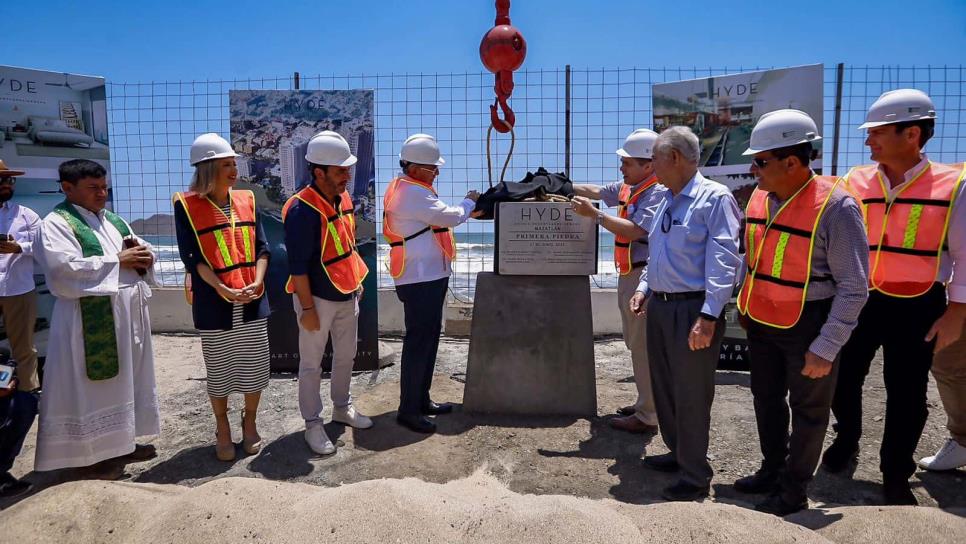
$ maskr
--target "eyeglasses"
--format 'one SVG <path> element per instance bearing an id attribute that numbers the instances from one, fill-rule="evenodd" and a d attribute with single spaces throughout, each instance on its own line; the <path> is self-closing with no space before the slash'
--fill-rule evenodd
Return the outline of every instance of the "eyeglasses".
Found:
<path id="1" fill-rule="evenodd" d="M 778 157 L 774 157 L 765 159 L 761 158 L 753 158 L 752 163 L 759 168 L 764 168 L 770 163 L 779 160 L 783 160 Z"/>
<path id="2" fill-rule="evenodd" d="M 665 210 L 662 218 L 661 229 L 662 233 L 668 233 L 673 223 L 669 210 Z"/>
<path id="3" fill-rule="evenodd" d="M 16 183 L 16 179 L 15 177 L 11 177 L 3 176 L 4 177 L 0 177 L 0 185 L 15 185 Z"/>

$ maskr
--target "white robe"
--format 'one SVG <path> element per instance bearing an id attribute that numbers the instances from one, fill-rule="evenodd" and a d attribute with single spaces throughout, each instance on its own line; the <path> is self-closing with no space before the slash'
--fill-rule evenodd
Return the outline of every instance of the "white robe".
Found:
<path id="1" fill-rule="evenodd" d="M 159 435 L 160 421 L 157 399 L 148 304 L 151 291 L 146 281 L 154 283 L 153 270 L 142 279 L 134 270 L 120 267 L 117 255 L 123 248 L 122 235 L 103 216 L 75 206 L 101 244 L 104 256 L 83 258 L 81 247 L 68 223 L 54 211 L 42 221 L 38 260 L 46 276 L 47 285 L 56 299 L 52 315 L 42 391 L 35 463 L 35 470 L 42 471 L 84 466 L 134 452 L 136 436 Z M 112 301 L 118 348 L 119 374 L 111 379 L 93 381 L 87 378 L 79 297 L 109 295 Z"/>

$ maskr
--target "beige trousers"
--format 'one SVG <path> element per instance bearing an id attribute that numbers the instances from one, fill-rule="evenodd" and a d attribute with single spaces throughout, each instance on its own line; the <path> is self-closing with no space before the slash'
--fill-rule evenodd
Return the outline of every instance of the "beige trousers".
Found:
<path id="1" fill-rule="evenodd" d="M 932 370 L 943 405 L 947 415 L 947 426 L 953 439 L 962 445 L 966 447 L 966 326 L 958 341 L 947 347 L 934 356 Z"/>
<path id="2" fill-rule="evenodd" d="M 631 353 L 634 377 L 638 392 L 638 397 L 634 406 L 636 411 L 635 415 L 642 421 L 650 425 L 658 425 L 647 352 L 647 339 L 645 318 L 634 315 L 629 308 L 629 301 L 634 294 L 639 283 L 642 267 L 636 267 L 627 274 L 618 277 L 618 301 L 622 322 L 622 331 L 625 344 Z"/>
<path id="3" fill-rule="evenodd" d="M 22 391 L 31 391 L 40 387 L 37 369 L 37 352 L 34 345 L 34 330 L 37 312 L 37 294 L 35 289 L 23 294 L 4 297 L 0 297 L 0 316 L 3 316 L 5 329 L 10 341 L 13 359 L 17 362 L 16 374 L 19 382 L 18 389 Z"/>

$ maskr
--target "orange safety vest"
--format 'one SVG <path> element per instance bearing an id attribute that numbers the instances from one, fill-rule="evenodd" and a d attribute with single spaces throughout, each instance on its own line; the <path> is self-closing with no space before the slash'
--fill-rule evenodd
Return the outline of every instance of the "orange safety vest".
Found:
<path id="1" fill-rule="evenodd" d="M 644 192 L 658 183 L 657 177 L 653 175 L 650 178 L 638 184 L 632 193 L 632 186 L 625 184 L 621 186 L 618 197 L 618 218 L 626 219 L 628 214 L 627 209 L 638 201 Z M 615 234 L 615 246 L 614 259 L 616 268 L 620 275 L 626 275 L 630 273 L 634 264 L 631 260 L 631 252 L 630 248 L 632 240 Z M 646 244 L 646 240 L 640 243 Z"/>
<path id="2" fill-rule="evenodd" d="M 398 278 L 403 275 L 405 267 L 405 242 L 432 230 L 436 243 L 446 260 L 450 262 L 456 258 L 456 243 L 452 228 L 431 225 L 407 236 L 402 236 L 396 233 L 389 216 L 395 209 L 396 201 L 395 197 L 402 183 L 408 183 L 429 189 L 436 197 L 437 193 L 432 185 L 407 176 L 395 178 L 391 181 L 384 196 L 383 235 L 390 247 L 388 267 L 392 278 Z"/>
<path id="3" fill-rule="evenodd" d="M 811 278 L 811 261 L 817 227 L 828 202 L 838 183 L 835 177 L 813 175 L 807 183 L 785 202 L 772 219 L 768 206 L 768 192 L 756 188 L 751 195 L 746 210 L 746 259 L 748 271 L 738 297 L 738 308 L 741 313 L 760 323 L 782 329 L 792 328 L 799 320 L 805 303 L 809 282 L 830 280 L 826 277 Z"/>
<path id="4" fill-rule="evenodd" d="M 844 178 L 847 187 L 861 202 L 870 246 L 870 289 L 895 297 L 908 298 L 919 296 L 927 292 L 936 281 L 941 254 L 944 250 L 955 197 L 966 173 L 966 163 L 951 165 L 931 162 L 899 191 L 892 203 L 888 202 L 888 185 L 875 164 L 853 168 Z"/>
<path id="5" fill-rule="evenodd" d="M 234 289 L 241 289 L 254 282 L 256 273 L 255 242 L 255 199 L 252 191 L 244 190 L 229 190 L 229 196 L 231 217 L 227 217 L 221 209 L 207 197 L 193 192 L 176 192 L 173 196 L 173 202 L 180 202 L 185 210 L 203 257 L 205 261 L 222 283 Z M 190 273 L 185 276 L 185 293 L 189 304 L 193 303 Z M 264 292 L 264 284 L 261 291 L 259 298 Z"/>
<path id="6" fill-rule="evenodd" d="M 355 224 L 352 201 L 347 192 L 341 192 L 338 210 L 310 185 L 293 195 L 285 204 L 282 211 L 283 225 L 290 206 L 298 200 L 318 212 L 322 223 L 321 256 L 322 267 L 332 284 L 343 294 L 350 294 L 357 290 L 367 275 L 368 268 L 357 250 L 355 240 Z M 293 280 L 290 275 L 286 285 L 286 292 L 295 293 Z"/>

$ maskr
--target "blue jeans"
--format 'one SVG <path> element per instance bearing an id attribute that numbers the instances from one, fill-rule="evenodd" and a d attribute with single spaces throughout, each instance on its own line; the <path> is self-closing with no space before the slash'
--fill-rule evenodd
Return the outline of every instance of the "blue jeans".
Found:
<path id="1" fill-rule="evenodd" d="M 0 399 L 0 474 L 6 473 L 12 468 L 14 461 L 21 451 L 24 440 L 29 431 L 38 412 L 39 397 L 38 393 L 16 391 L 11 395 Z"/>

